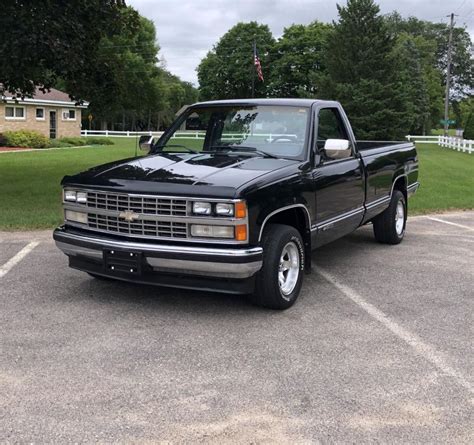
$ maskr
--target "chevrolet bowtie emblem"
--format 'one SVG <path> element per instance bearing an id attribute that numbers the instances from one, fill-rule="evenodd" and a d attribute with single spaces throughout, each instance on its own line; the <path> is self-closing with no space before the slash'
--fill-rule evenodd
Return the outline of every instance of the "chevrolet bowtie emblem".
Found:
<path id="1" fill-rule="evenodd" d="M 123 219 L 129 222 L 139 219 L 139 215 L 132 211 L 128 210 L 119 213 L 119 218 Z"/>

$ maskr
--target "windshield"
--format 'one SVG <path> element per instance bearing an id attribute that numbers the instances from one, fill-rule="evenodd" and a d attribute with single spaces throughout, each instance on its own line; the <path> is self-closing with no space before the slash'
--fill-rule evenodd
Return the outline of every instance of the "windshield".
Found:
<path id="1" fill-rule="evenodd" d="M 233 151 L 253 153 L 266 156 L 290 158 L 298 158 L 303 155 L 306 142 L 308 123 L 309 109 L 304 107 L 284 106 L 214 106 L 192 108 L 183 115 L 172 128 L 170 132 L 165 133 L 155 146 L 155 150 L 170 152 L 226 152 Z"/>

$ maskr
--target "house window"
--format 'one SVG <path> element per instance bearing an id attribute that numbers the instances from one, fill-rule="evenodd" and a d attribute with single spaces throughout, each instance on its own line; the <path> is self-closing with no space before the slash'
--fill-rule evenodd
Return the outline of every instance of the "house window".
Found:
<path id="1" fill-rule="evenodd" d="M 45 120 L 45 109 L 43 108 L 36 108 L 36 120 Z"/>
<path id="2" fill-rule="evenodd" d="M 72 109 L 67 109 L 69 110 L 63 110 L 62 115 L 62 120 L 76 120 L 76 110 Z"/>
<path id="3" fill-rule="evenodd" d="M 25 118 L 25 108 L 21 106 L 5 106 L 5 119 L 16 120 L 24 120 Z"/>

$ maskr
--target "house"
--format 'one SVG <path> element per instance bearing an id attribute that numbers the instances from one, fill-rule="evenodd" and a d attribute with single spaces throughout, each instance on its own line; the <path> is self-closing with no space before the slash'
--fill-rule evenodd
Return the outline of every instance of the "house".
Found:
<path id="1" fill-rule="evenodd" d="M 71 137 L 81 136 L 81 114 L 83 109 L 87 108 L 87 103 L 78 105 L 70 99 L 69 95 L 59 90 L 53 89 L 44 93 L 37 88 L 33 98 L 29 98 L 14 100 L 8 92 L 5 92 L 3 96 L 0 96 L 0 133 L 7 131 L 15 131 L 25 129 L 37 131 L 50 138 Z"/>

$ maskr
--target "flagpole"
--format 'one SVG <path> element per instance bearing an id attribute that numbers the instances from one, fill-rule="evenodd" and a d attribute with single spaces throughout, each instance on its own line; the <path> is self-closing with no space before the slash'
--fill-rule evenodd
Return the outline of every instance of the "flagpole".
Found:
<path id="1" fill-rule="evenodd" d="M 256 42 L 254 39 L 253 46 L 253 55 L 252 60 L 251 79 L 251 97 L 254 98 L 255 96 L 255 64 L 256 46 Z"/>

